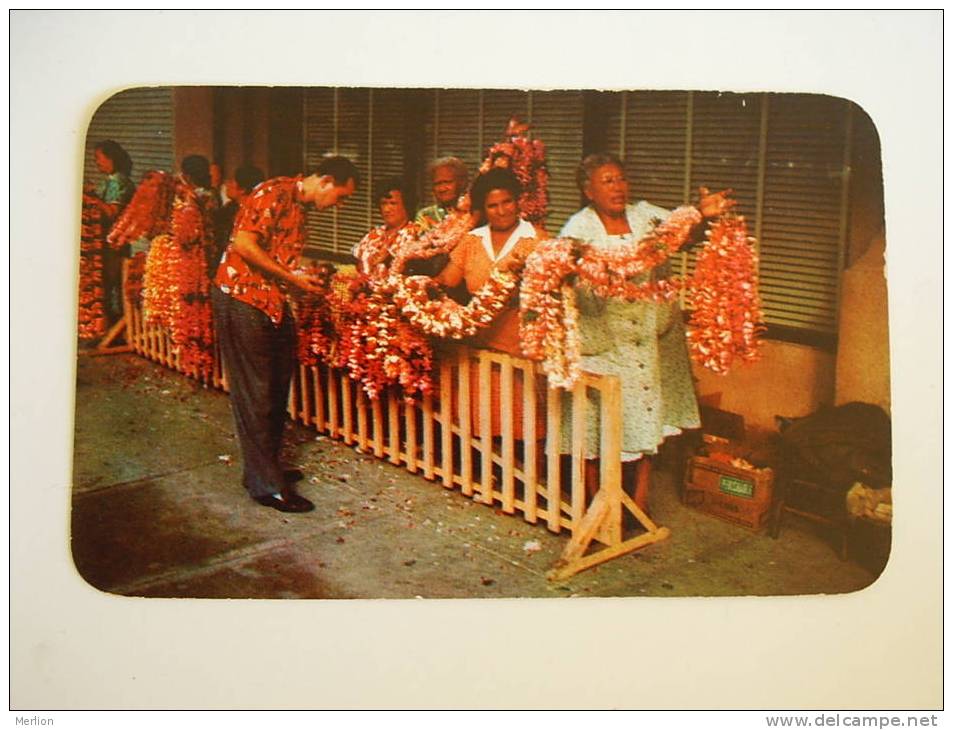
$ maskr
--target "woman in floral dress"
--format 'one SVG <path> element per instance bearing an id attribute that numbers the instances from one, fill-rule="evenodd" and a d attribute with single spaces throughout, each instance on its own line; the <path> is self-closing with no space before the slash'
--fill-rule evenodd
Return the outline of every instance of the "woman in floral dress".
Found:
<path id="1" fill-rule="evenodd" d="M 657 303 L 651 300 L 630 302 L 596 296 L 584 285 L 576 288 L 581 344 L 581 367 L 584 371 L 618 376 L 621 388 L 623 487 L 635 495 L 635 501 L 646 511 L 650 470 L 649 455 L 656 454 L 659 446 L 667 437 L 701 426 L 680 308 L 676 303 Z M 580 166 L 576 180 L 589 205 L 572 216 L 564 225 L 560 236 L 573 237 L 606 250 L 639 241 L 671 212 L 642 200 L 634 205 L 628 202 L 629 190 L 622 161 L 612 155 L 589 155 Z M 599 424 L 597 407 L 588 408 L 587 444 L 585 450 L 587 492 L 595 493 L 598 477 Z M 720 192 L 703 198 L 698 208 L 705 217 L 718 215 L 731 205 Z M 562 452 L 571 452 L 571 435 L 567 426 L 562 435 Z M 667 264 L 654 270 L 650 276 L 668 276 Z M 564 423 L 569 423 L 567 397 Z"/>

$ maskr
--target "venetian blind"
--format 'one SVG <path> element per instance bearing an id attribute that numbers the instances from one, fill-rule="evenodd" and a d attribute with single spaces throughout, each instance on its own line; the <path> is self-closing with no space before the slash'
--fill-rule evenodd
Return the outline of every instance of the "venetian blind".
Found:
<path id="1" fill-rule="evenodd" d="M 484 159 L 490 146 L 502 140 L 511 117 L 518 115 L 528 122 L 532 123 L 530 108 L 531 94 L 525 91 L 492 89 L 483 91 L 482 96 L 482 125 L 480 143 L 480 163 Z"/>
<path id="2" fill-rule="evenodd" d="M 347 255 L 370 228 L 380 223 L 377 205 L 373 199 L 375 182 L 387 177 L 402 176 L 404 172 L 405 110 L 406 99 L 400 89 L 322 89 L 306 89 L 304 97 L 304 141 L 305 173 L 313 171 L 326 154 L 340 154 L 352 160 L 362 176 L 358 191 L 340 208 L 308 212 L 308 246 L 312 255 L 321 252 Z"/>
<path id="3" fill-rule="evenodd" d="M 304 110 L 303 114 L 304 134 L 304 170 L 306 174 L 315 169 L 324 155 L 336 150 L 336 90 L 325 88 L 307 88 L 304 94 Z M 336 220 L 336 210 L 315 211 L 312 207 L 307 214 L 308 253 L 314 253 L 318 251 L 333 252 L 337 250 Z"/>
<path id="4" fill-rule="evenodd" d="M 349 253 L 371 227 L 371 201 L 373 184 L 371 178 L 372 118 L 372 91 L 368 89 L 344 89 L 338 89 L 337 138 L 336 153 L 345 156 L 355 163 L 361 175 L 361 185 L 354 196 L 341 207 L 336 209 L 337 223 L 337 233 L 336 252 Z"/>
<path id="5" fill-rule="evenodd" d="M 531 111 L 532 135 L 545 142 L 547 154 L 547 168 L 549 172 L 549 205 L 545 228 L 552 235 L 557 235 L 565 222 L 580 206 L 580 195 L 575 180 L 575 174 L 582 157 L 583 135 L 583 110 L 582 93 L 577 91 L 557 91 L 541 92 L 533 91 L 531 95 Z"/>
<path id="6" fill-rule="evenodd" d="M 670 208 L 697 197 L 697 187 L 732 188 L 752 235 L 759 234 L 761 292 L 767 324 L 832 334 L 836 327 L 840 251 L 845 233 L 845 152 L 847 144 L 848 102 L 828 97 L 805 95 L 726 94 L 699 92 L 623 92 L 615 112 L 608 117 L 608 150 L 623 153 L 633 196 Z M 692 270 L 692 258 L 683 259 L 685 271 Z"/>
<path id="7" fill-rule="evenodd" d="M 87 130 L 84 163 L 84 179 L 98 185 L 104 177 L 96 168 L 94 156 L 95 145 L 103 140 L 112 139 L 121 145 L 129 154 L 133 161 L 132 178 L 137 183 L 146 172 L 153 170 L 174 171 L 173 134 L 173 107 L 171 87 L 132 88 L 119 92 L 105 101 L 95 112 Z"/>
<path id="8" fill-rule="evenodd" d="M 434 134 L 431 161 L 440 157 L 451 156 L 460 158 L 466 165 L 472 179 L 482 159 L 482 151 L 480 142 L 481 114 L 481 105 L 480 92 L 476 90 L 442 89 L 437 91 L 432 113 Z M 433 200 L 422 200 L 420 206 L 429 205 Z M 424 182 L 424 191 L 430 191 L 429 181 Z"/>
<path id="9" fill-rule="evenodd" d="M 836 331 L 840 251 L 844 235 L 846 170 L 845 157 L 849 103 L 833 97 L 778 94 L 767 98 L 769 104 L 764 187 L 764 210 L 761 225 L 761 289 L 767 321 L 777 324 L 832 333 Z"/>
<path id="10" fill-rule="evenodd" d="M 750 234 L 754 235 L 758 210 L 759 171 L 762 97 L 756 94 L 746 95 L 729 93 L 695 92 L 692 96 L 692 114 L 689 201 L 698 201 L 699 187 L 705 186 L 714 191 L 732 189 L 732 195 L 738 203 L 736 211 L 747 218 Z M 694 265 L 699 246 L 695 246 L 683 257 L 686 274 L 694 272 Z"/>
<path id="11" fill-rule="evenodd" d="M 609 143 L 607 151 L 618 153 L 626 163 L 626 173 L 630 183 L 630 194 L 633 201 L 644 200 L 668 208 L 676 207 L 686 201 L 686 177 L 688 173 L 689 115 L 689 95 L 684 92 L 622 92 L 618 113 L 609 117 Z"/>

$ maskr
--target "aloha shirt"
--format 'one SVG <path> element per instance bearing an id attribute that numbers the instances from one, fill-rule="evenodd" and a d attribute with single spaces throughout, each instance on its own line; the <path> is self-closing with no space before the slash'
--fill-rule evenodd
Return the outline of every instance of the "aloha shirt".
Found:
<path id="1" fill-rule="evenodd" d="M 258 244 L 266 254 L 282 267 L 292 270 L 298 267 L 305 241 L 305 209 L 299 198 L 299 182 L 304 178 L 297 176 L 275 178 L 259 185 L 245 200 L 237 213 L 230 242 L 223 255 L 215 277 L 215 284 L 225 293 L 264 312 L 275 325 L 280 324 L 283 316 L 286 300 L 282 286 L 259 270 L 249 265 L 235 250 L 233 244 L 235 236 L 243 230 L 258 235 Z"/>

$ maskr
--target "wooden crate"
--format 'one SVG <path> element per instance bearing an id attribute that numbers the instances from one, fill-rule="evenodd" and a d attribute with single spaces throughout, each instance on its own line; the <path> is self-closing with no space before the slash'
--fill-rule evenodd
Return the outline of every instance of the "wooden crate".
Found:
<path id="1" fill-rule="evenodd" d="M 765 526 L 769 518 L 773 492 L 774 474 L 771 468 L 757 469 L 736 467 L 724 461 L 703 456 L 696 456 L 691 459 L 687 466 L 683 498 L 685 503 L 713 515 L 740 525 L 756 530 Z"/>

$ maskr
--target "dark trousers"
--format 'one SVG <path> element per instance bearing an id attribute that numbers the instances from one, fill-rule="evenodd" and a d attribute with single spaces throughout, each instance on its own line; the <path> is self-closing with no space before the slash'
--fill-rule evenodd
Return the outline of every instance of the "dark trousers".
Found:
<path id="1" fill-rule="evenodd" d="M 283 429 L 286 416 L 290 382 L 295 362 L 295 334 L 293 317 L 287 305 L 280 325 L 274 325 L 263 311 L 237 300 L 213 286 L 211 290 L 216 338 L 220 345 L 230 392 L 230 398 L 243 460 L 243 484 L 252 497 L 282 492 L 284 485 L 280 456 Z"/>
<path id="2" fill-rule="evenodd" d="M 107 326 L 111 325 L 123 317 L 122 269 L 123 261 L 128 255 L 128 245 L 118 250 L 106 246 L 103 250 L 102 261 L 103 285 Z"/>

